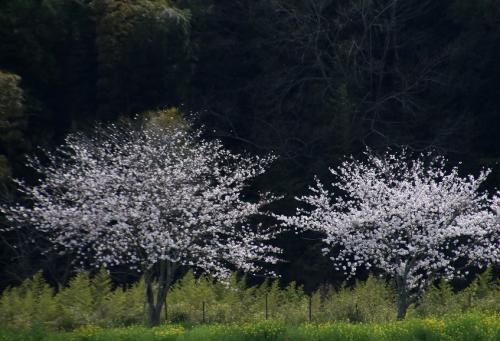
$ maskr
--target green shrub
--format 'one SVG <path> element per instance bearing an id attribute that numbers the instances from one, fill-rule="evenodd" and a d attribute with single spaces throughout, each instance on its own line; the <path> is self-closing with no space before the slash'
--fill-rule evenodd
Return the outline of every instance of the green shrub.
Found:
<path id="1" fill-rule="evenodd" d="M 500 311 L 500 290 L 497 282 L 493 280 L 491 268 L 478 275 L 474 281 L 466 288 L 461 291 L 455 293 L 450 283 L 443 280 L 436 285 L 430 285 L 425 292 L 418 305 L 409 312 L 409 316 L 413 315 L 421 317 L 428 316 L 441 316 L 452 313 L 461 313 L 471 311 L 475 311 L 487 313 L 494 313 Z"/>
<path id="2" fill-rule="evenodd" d="M 244 276 L 239 277 L 234 273 L 229 279 L 227 285 L 219 283 L 214 286 L 216 298 L 216 306 L 210 309 L 210 312 L 214 310 L 214 321 L 220 323 L 236 323 L 249 322 L 258 319 L 263 310 L 258 307 L 257 299 L 255 295 L 256 287 L 248 287 Z"/>
<path id="3" fill-rule="evenodd" d="M 245 278 L 235 274 L 225 283 L 218 283 L 205 276 L 198 277 L 189 272 L 169 290 L 166 309 L 168 321 L 188 325 L 203 323 L 203 302 L 205 306 L 205 323 L 231 324 L 278 323 L 289 325 L 297 325 L 309 321 L 309 306 L 311 306 L 311 320 L 315 323 L 324 323 L 333 321 L 382 323 L 395 320 L 396 314 L 394 291 L 384 280 L 370 276 L 366 281 L 356 283 L 354 287 L 343 286 L 337 290 L 331 287 L 323 287 L 308 297 L 301 287 L 292 282 L 283 289 L 277 280 L 267 280 L 258 286 L 248 287 Z M 17 287 L 6 289 L 0 297 L 0 326 L 25 329 L 37 327 L 72 330 L 90 325 L 101 328 L 120 327 L 145 324 L 144 296 L 145 288 L 143 279 L 132 286 L 113 288 L 109 274 L 104 270 L 91 277 L 85 273 L 79 273 L 72 279 L 67 287 L 62 288 L 55 294 L 40 272 Z M 455 293 L 449 283 L 442 281 L 438 285 L 429 287 L 418 306 L 410 308 L 408 318 L 417 317 L 441 316 L 457 313 L 477 312 L 491 315 L 500 312 L 500 299 L 498 283 L 492 280 L 491 270 L 479 276 L 467 289 Z M 268 321 L 266 321 L 266 298 Z M 166 319 L 164 310 L 162 320 Z"/>
<path id="4" fill-rule="evenodd" d="M 55 299 L 57 303 L 59 314 L 57 325 L 65 329 L 72 329 L 84 325 L 95 323 L 94 308 L 94 299 L 92 295 L 93 291 L 90 279 L 87 273 L 78 273 L 70 282 L 68 287 L 61 288 Z"/>
<path id="5" fill-rule="evenodd" d="M 168 293 L 167 298 L 169 314 L 169 320 L 176 322 L 198 323 L 202 322 L 203 316 L 203 302 L 205 302 L 205 321 L 211 321 L 213 316 L 212 309 L 215 305 L 215 301 L 214 283 L 208 278 L 204 276 L 196 279 L 192 272 L 188 272 L 185 276 L 176 283 Z M 210 313 L 207 312 L 210 308 Z"/>
<path id="6" fill-rule="evenodd" d="M 326 321 L 337 320 L 355 322 L 382 322 L 396 319 L 396 308 L 395 304 L 394 293 L 390 286 L 384 280 L 371 276 L 364 282 L 357 282 L 353 288 L 349 288 L 344 285 L 337 292 L 328 287 L 327 292 L 323 300 L 319 316 L 319 321 Z"/>
<path id="7" fill-rule="evenodd" d="M 57 305 L 53 298 L 54 294 L 53 289 L 44 281 L 41 271 L 32 278 L 25 281 L 18 287 L 5 289 L 0 298 L 0 320 L 2 324 L 20 328 L 32 327 L 36 325 L 43 325 L 54 326 L 59 314 Z"/>
<path id="8" fill-rule="evenodd" d="M 486 271 L 479 275 L 477 277 L 469 286 L 455 295 L 460 304 L 462 312 L 471 310 L 489 313 L 500 312 L 500 287 L 498 281 L 493 279 L 493 269 L 489 267 Z"/>
<path id="9" fill-rule="evenodd" d="M 145 283 L 143 279 L 142 279 L 128 289 L 122 288 L 117 288 L 113 291 L 111 293 L 107 301 L 109 305 L 108 318 L 110 326 L 128 326 L 137 324 L 141 324 L 145 322 L 145 310 L 144 301 Z"/>

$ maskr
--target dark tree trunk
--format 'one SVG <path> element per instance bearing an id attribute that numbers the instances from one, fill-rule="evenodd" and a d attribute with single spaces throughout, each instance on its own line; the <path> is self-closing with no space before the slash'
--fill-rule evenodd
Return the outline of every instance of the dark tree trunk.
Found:
<path id="1" fill-rule="evenodd" d="M 153 269 L 146 271 L 144 275 L 146 287 L 145 294 L 145 299 L 149 326 L 156 326 L 160 324 L 160 318 L 163 306 L 164 305 L 169 288 L 173 280 L 176 268 L 176 264 L 168 261 L 161 261 L 159 264 L 158 283 L 158 287 L 155 301 L 153 286 L 154 278 Z"/>
<path id="2" fill-rule="evenodd" d="M 406 276 L 396 279 L 397 301 L 397 319 L 402 321 L 405 317 L 410 303 L 410 299 L 407 281 L 406 274 L 404 275 Z"/>
<path id="3" fill-rule="evenodd" d="M 405 292 L 398 292 L 398 296 L 397 305 L 398 309 L 397 314 L 397 319 L 400 320 L 404 320 L 406 315 L 407 310 L 409 306 L 408 300 L 408 296 L 405 289 Z"/>

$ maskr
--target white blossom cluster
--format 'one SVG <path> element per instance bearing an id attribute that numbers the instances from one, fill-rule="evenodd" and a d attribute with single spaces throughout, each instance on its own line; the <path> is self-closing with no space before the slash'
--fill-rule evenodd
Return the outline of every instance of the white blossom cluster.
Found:
<path id="1" fill-rule="evenodd" d="M 255 201 L 242 200 L 242 191 L 251 179 L 265 172 L 274 157 L 252 157 L 235 154 L 223 148 L 219 141 L 207 142 L 200 138 L 201 133 L 179 125 L 168 127 L 145 123 L 139 128 L 126 123 L 99 127 L 93 135 L 73 134 L 66 138 L 65 145 L 53 153 L 46 152 L 47 162 L 32 158 L 29 164 L 43 176 L 37 185 L 31 186 L 19 181 L 20 188 L 32 202 L 32 206 L 17 205 L 2 208 L 8 219 L 29 224 L 46 233 L 55 245 L 75 253 L 80 262 L 89 261 L 96 266 L 127 265 L 134 269 L 145 271 L 164 259 L 182 265 L 193 266 L 221 278 L 226 277 L 233 266 L 249 272 L 260 270 L 262 263 L 275 263 L 280 250 L 268 244 L 277 232 L 258 226 L 252 229 L 247 220 L 258 213 L 262 207 L 275 199 L 271 194 L 263 194 Z"/>
<path id="2" fill-rule="evenodd" d="M 346 160 L 336 169 L 330 169 L 336 180 L 328 190 L 318 179 L 310 194 L 296 199 L 309 205 L 311 209 L 298 208 L 295 216 L 277 216 L 286 226 L 323 232 L 326 246 L 323 251 L 332 258 L 335 268 L 351 277 L 361 267 L 381 272 L 396 280 L 397 284 L 406 291 L 416 293 L 422 290 L 429 278 L 450 278 L 464 275 L 462 268 L 471 265 L 480 266 L 499 262 L 500 202 L 498 192 L 492 199 L 477 190 L 489 174 L 489 170 L 484 170 L 476 177 L 471 175 L 464 177 L 460 176 L 457 167 L 447 170 L 444 157 L 434 157 L 430 154 L 420 155 L 413 161 L 408 151 L 397 153 L 387 152 L 380 157 L 366 151 L 366 161 L 358 161 L 352 158 Z M 333 253 L 333 249 L 339 249 L 338 254 Z"/>

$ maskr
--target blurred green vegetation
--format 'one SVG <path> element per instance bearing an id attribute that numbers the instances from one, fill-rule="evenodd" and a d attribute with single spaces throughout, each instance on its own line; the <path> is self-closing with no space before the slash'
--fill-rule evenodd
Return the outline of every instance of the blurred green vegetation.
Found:
<path id="1" fill-rule="evenodd" d="M 187 328 L 181 325 L 169 324 L 153 328 L 134 326 L 118 328 L 103 328 L 93 325 L 87 325 L 70 332 L 58 331 L 50 331 L 40 327 L 24 330 L 16 330 L 0 328 L 0 339 L 7 341 L 43 340 L 48 341 L 94 341 L 114 340 L 131 341 L 176 340 L 191 341 L 217 341 L 221 340 L 232 341 L 286 340 L 321 341 L 397 341 L 406 340 L 411 341 L 497 341 L 500 336 L 500 317 L 496 315 L 489 315 L 478 313 L 469 313 L 464 315 L 450 314 L 442 318 L 429 317 L 422 319 L 413 319 L 401 322 L 369 323 L 356 324 L 344 322 L 324 323 L 307 323 L 299 325 L 289 325 L 280 321 L 273 320 L 239 324 L 212 324 Z"/>

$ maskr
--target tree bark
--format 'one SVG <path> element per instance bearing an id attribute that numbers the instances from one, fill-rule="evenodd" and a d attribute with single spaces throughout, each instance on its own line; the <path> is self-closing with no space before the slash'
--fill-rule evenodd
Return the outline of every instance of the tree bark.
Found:
<path id="1" fill-rule="evenodd" d="M 165 302 L 168 291 L 173 280 L 176 268 L 176 264 L 169 261 L 161 261 L 158 265 L 159 269 L 158 276 L 158 287 L 155 300 L 154 290 L 153 286 L 154 282 L 154 278 L 153 269 L 147 270 L 144 275 L 146 287 L 145 292 L 145 300 L 147 308 L 148 325 L 152 327 L 160 325 L 160 319 L 163 306 Z"/>
<path id="2" fill-rule="evenodd" d="M 404 320 L 409 306 L 409 293 L 407 285 L 406 273 L 405 276 L 396 279 L 397 301 L 397 320 Z"/>
<path id="3" fill-rule="evenodd" d="M 408 303 L 408 295 L 406 289 L 402 292 L 398 292 L 398 296 L 397 305 L 398 309 L 397 314 L 397 319 L 400 320 L 404 320 L 406 315 L 409 304 Z"/>

